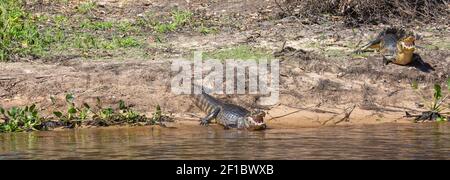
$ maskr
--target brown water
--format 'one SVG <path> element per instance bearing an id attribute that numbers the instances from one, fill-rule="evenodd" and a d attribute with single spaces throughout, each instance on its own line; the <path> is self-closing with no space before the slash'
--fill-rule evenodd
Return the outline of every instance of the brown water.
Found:
<path id="1" fill-rule="evenodd" d="M 87 129 L 60 131 L 24 133 L 0 134 L 0 159 L 450 159 L 450 126 L 446 124 L 431 124 L 394 125 L 382 125 L 291 129 L 271 129 L 259 132 L 251 132 L 232 130 L 224 130 L 220 128 L 206 128 L 196 127 L 173 129 L 144 127 L 111 129 Z"/>

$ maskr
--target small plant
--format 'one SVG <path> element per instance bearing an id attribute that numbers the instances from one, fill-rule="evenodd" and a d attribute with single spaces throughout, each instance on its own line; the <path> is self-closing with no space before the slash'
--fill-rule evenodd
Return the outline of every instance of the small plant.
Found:
<path id="1" fill-rule="evenodd" d="M 155 112 L 151 115 L 153 115 L 152 118 L 152 122 L 155 123 L 161 120 L 162 114 L 161 109 L 159 103 L 156 107 Z"/>
<path id="2" fill-rule="evenodd" d="M 141 115 L 133 110 L 130 106 L 127 106 L 123 100 L 120 100 L 119 102 L 119 106 L 120 114 L 119 114 L 122 120 L 123 118 L 127 123 L 131 124 L 140 123 L 147 123 L 148 119 L 145 116 Z"/>
<path id="3" fill-rule="evenodd" d="M 220 60 L 233 59 L 246 60 L 273 59 L 273 55 L 272 54 L 267 52 L 262 49 L 255 48 L 248 46 L 244 45 L 240 45 L 240 46 L 231 47 L 226 49 L 218 50 L 210 52 L 207 52 L 203 54 L 205 59 L 215 59 Z"/>
<path id="4" fill-rule="evenodd" d="M 117 125 L 127 124 L 132 125 L 139 125 L 140 123 L 147 124 L 148 119 L 146 117 L 131 109 L 131 106 L 127 106 L 123 100 L 120 100 L 118 106 L 118 111 L 116 111 L 111 107 L 104 108 L 102 107 L 100 99 L 97 99 L 97 106 L 98 110 L 97 112 L 93 112 L 92 121 L 90 124 L 98 125 L 102 126 Z"/>
<path id="5" fill-rule="evenodd" d="M 36 109 L 36 105 L 32 104 L 34 105 L 28 106 L 24 108 L 20 108 L 14 107 L 9 110 L 6 110 L 0 107 L 0 112 L 3 117 L 4 118 L 1 118 L 4 122 L 0 124 L 0 132 L 15 132 L 28 131 L 41 130 L 42 126 L 41 125 L 43 121 L 43 117 L 42 119 L 38 114 L 38 110 Z"/>
<path id="6" fill-rule="evenodd" d="M 43 118 L 38 115 L 38 111 L 35 104 L 22 108 L 13 107 L 9 110 L 6 110 L 0 107 L 0 132 L 16 132 L 40 130 L 46 130 L 49 128 L 63 127 L 68 128 L 74 128 L 84 126 L 100 126 L 123 125 L 154 125 L 158 123 L 163 126 L 162 122 L 173 120 L 168 116 L 164 115 L 159 105 L 157 106 L 152 118 L 148 118 L 133 110 L 131 105 L 127 105 L 123 100 L 120 100 L 117 108 L 108 107 L 104 108 L 99 98 L 97 98 L 96 110 L 92 110 L 89 104 L 85 103 L 80 107 L 75 104 L 75 99 L 74 95 L 69 93 L 65 97 L 65 101 L 68 109 L 64 112 L 58 111 L 53 112 L 54 117 L 50 118 Z M 51 95 L 50 99 L 55 106 L 56 103 L 56 98 Z"/>
<path id="7" fill-rule="evenodd" d="M 70 94 L 66 94 L 65 99 L 68 107 L 65 115 L 63 112 L 58 111 L 54 111 L 53 114 L 57 117 L 59 121 L 67 127 L 72 127 L 81 126 L 82 122 L 88 118 L 88 114 L 90 111 L 90 106 L 86 103 L 83 104 L 83 107 L 79 108 L 77 108 L 74 102 L 74 95 L 69 93 Z"/>
<path id="8" fill-rule="evenodd" d="M 136 47 L 140 45 L 140 44 L 135 38 L 131 37 L 127 37 L 123 38 L 118 38 L 114 39 L 115 43 L 118 47 L 126 48 L 131 47 Z"/>
<path id="9" fill-rule="evenodd" d="M 122 21 L 124 22 L 120 22 L 115 25 L 115 26 L 118 30 L 122 32 L 127 33 L 131 31 L 138 31 L 135 29 L 137 28 L 133 26 L 133 24 L 127 21 Z"/>
<path id="10" fill-rule="evenodd" d="M 153 112 L 151 120 L 151 124 L 155 124 L 160 123 L 158 124 L 162 125 L 162 122 L 172 121 L 173 119 L 168 116 L 163 114 L 161 108 L 159 104 L 158 104 L 155 109 L 155 112 Z"/>
<path id="11" fill-rule="evenodd" d="M 450 104 L 446 105 L 445 103 L 450 94 L 450 79 L 448 79 L 447 82 L 448 94 L 444 96 L 441 85 L 437 84 L 434 85 L 434 90 L 432 98 L 429 100 L 426 99 L 426 95 L 425 97 L 421 91 L 420 93 L 417 82 L 413 82 L 412 86 L 415 91 L 421 96 L 428 110 L 422 113 L 422 115 L 414 116 L 413 116 L 408 113 L 407 112 L 407 116 L 414 117 L 416 117 L 416 121 L 419 120 L 434 120 L 439 122 L 444 121 L 449 121 L 448 117 L 443 116 L 450 113 L 443 111 L 447 110 L 450 106 Z"/>
<path id="12" fill-rule="evenodd" d="M 198 31 L 201 33 L 205 35 L 217 32 L 218 31 L 214 28 L 205 27 L 203 24 L 200 26 Z"/>

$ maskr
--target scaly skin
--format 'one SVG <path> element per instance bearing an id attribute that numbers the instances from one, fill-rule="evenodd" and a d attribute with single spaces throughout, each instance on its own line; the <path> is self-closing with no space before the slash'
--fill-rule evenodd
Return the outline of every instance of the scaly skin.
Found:
<path id="1" fill-rule="evenodd" d="M 232 128 L 244 129 L 255 130 L 261 130 L 266 128 L 266 125 L 263 121 L 265 114 L 264 112 L 260 111 L 251 112 L 244 108 L 233 104 L 229 104 L 221 102 L 213 97 L 203 92 L 197 95 L 193 95 L 194 104 L 198 107 L 203 111 L 207 113 L 207 116 L 201 119 L 201 125 L 206 126 L 209 124 L 212 119 L 216 119 L 217 123 L 225 127 L 225 129 Z"/>
<path id="2" fill-rule="evenodd" d="M 387 28 L 378 35 L 375 39 L 371 41 L 361 48 L 354 52 L 356 53 L 360 53 L 368 51 L 370 49 L 374 49 L 380 52 L 383 56 L 383 61 L 387 64 L 391 62 L 395 64 L 402 65 L 406 65 L 410 63 L 414 60 L 415 38 L 413 34 L 405 32 L 406 31 L 402 29 L 392 28 Z"/>

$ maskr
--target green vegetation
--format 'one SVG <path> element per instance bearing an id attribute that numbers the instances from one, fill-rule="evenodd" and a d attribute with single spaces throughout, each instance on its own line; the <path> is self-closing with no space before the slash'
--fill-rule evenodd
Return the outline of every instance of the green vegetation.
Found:
<path id="1" fill-rule="evenodd" d="M 119 22 L 115 24 L 115 28 L 119 31 L 123 33 L 129 33 L 134 32 L 132 33 L 139 32 L 139 30 L 140 30 L 138 26 L 130 22 L 126 21 L 121 21 L 123 22 Z"/>
<path id="2" fill-rule="evenodd" d="M 109 30 L 113 27 L 113 23 L 111 22 L 105 21 L 93 22 L 89 20 L 86 19 L 80 24 L 80 28 L 88 29 L 93 30 L 99 30 L 103 31 L 105 30 Z"/>
<path id="3" fill-rule="evenodd" d="M 103 107 L 99 98 L 97 98 L 97 103 L 93 109 L 89 104 L 84 103 L 80 106 L 75 103 L 75 97 L 71 94 L 67 94 L 65 99 L 67 110 L 63 112 L 59 111 L 53 111 L 53 117 L 42 118 L 39 114 L 39 111 L 34 104 L 23 108 L 14 107 L 9 110 L 6 110 L 0 107 L 0 114 L 2 116 L 0 123 L 0 132 L 20 132 L 25 131 L 48 130 L 49 127 L 53 128 L 57 127 L 74 128 L 84 126 L 100 126 L 125 125 L 150 125 L 161 124 L 166 121 L 170 121 L 172 119 L 168 116 L 164 115 L 159 105 L 157 105 L 152 117 L 148 118 L 135 111 L 128 105 L 124 101 L 120 100 L 115 110 L 113 107 Z M 52 104 L 56 104 L 56 99 L 51 97 Z"/>
<path id="4" fill-rule="evenodd" d="M 438 49 L 441 50 L 450 50 L 450 42 L 442 41 L 436 41 L 431 44 L 427 44 L 423 46 L 425 49 L 434 50 Z"/>
<path id="5" fill-rule="evenodd" d="M 215 28 L 206 27 L 202 24 L 199 28 L 198 31 L 203 34 L 205 35 L 213 33 L 216 33 L 217 31 L 217 29 Z"/>
<path id="6" fill-rule="evenodd" d="M 23 1 L 7 0 L 2 0 L 0 4 L 0 61 L 15 61 L 13 60 L 36 58 L 49 59 L 58 58 L 62 56 L 84 57 L 86 58 L 117 57 L 130 55 L 134 57 L 139 54 L 146 58 L 148 48 L 154 46 L 153 42 L 160 43 L 164 43 L 168 34 L 185 28 L 189 28 L 193 29 L 199 33 L 206 34 L 214 33 L 218 30 L 213 27 L 206 27 L 201 19 L 197 20 L 193 18 L 193 13 L 186 10 L 175 9 L 168 15 L 154 16 L 152 12 L 146 12 L 142 15 L 136 16 L 136 19 L 126 20 L 115 20 L 100 18 L 96 17 L 98 5 L 93 1 L 85 1 L 78 4 L 75 9 L 68 9 L 70 16 L 66 14 L 66 11 L 46 12 L 38 12 L 34 9 L 29 12 L 25 7 Z M 54 2 L 63 6 L 69 6 L 68 0 Z M 33 6 L 34 2 L 27 3 L 27 7 Z"/>
<path id="7" fill-rule="evenodd" d="M 433 95 L 431 99 L 427 99 L 421 91 L 420 92 L 418 86 L 417 82 L 413 82 L 412 86 L 416 91 L 422 98 L 429 112 L 437 114 L 436 122 L 437 121 L 448 121 L 448 118 L 443 115 L 446 114 L 450 114 L 444 111 L 450 108 L 450 104 L 446 105 L 445 103 L 450 94 L 450 79 L 448 79 L 447 82 L 448 93 L 444 96 L 441 85 L 439 84 L 435 84 L 434 86 L 434 90 Z"/>
<path id="8" fill-rule="evenodd" d="M 42 129 L 41 124 L 43 120 L 38 114 L 38 110 L 36 109 L 36 105 L 32 104 L 34 105 L 28 106 L 24 108 L 20 108 L 14 107 L 9 110 L 6 110 L 0 107 L 0 112 L 3 117 L 4 122 L 0 124 L 0 132 L 18 132 L 27 131 L 38 130 Z"/>
<path id="9" fill-rule="evenodd" d="M 371 55 L 367 52 L 364 52 L 359 54 L 355 53 L 351 53 L 351 55 L 349 55 L 353 58 L 360 59 L 365 59 L 369 57 Z"/>
<path id="10" fill-rule="evenodd" d="M 153 28 L 156 32 L 161 33 L 165 33 L 172 32 L 182 27 L 190 22 L 192 18 L 192 13 L 188 11 L 187 11 L 176 10 L 171 13 L 171 21 L 167 23 L 163 23 L 159 22 L 154 23 L 154 27 Z"/>
<path id="11" fill-rule="evenodd" d="M 219 60 L 234 59 L 246 60 L 250 60 L 269 59 L 267 60 L 273 59 L 273 55 L 270 53 L 262 49 L 254 48 L 244 45 L 240 45 L 238 46 L 232 47 L 225 49 L 209 52 L 203 53 L 204 59 L 215 59 Z"/>
<path id="12" fill-rule="evenodd" d="M 95 9 L 97 5 L 96 4 L 95 2 L 89 1 L 87 2 L 81 3 L 77 8 L 77 12 L 83 14 L 89 13 L 90 12 L 94 9 Z"/>
<path id="13" fill-rule="evenodd" d="M 140 42 L 136 39 L 132 37 L 126 37 L 122 38 L 114 38 L 114 42 L 116 43 L 118 47 L 126 48 L 131 47 L 136 47 L 140 45 Z"/>
<path id="14" fill-rule="evenodd" d="M 22 1 L 10 0 L 2 0 L 0 3 L 0 61 L 4 61 L 16 59 L 20 57 L 31 56 L 41 56 L 44 50 L 51 41 L 38 31 L 38 27 L 36 24 L 36 22 L 29 13 L 25 12 L 23 6 Z"/>

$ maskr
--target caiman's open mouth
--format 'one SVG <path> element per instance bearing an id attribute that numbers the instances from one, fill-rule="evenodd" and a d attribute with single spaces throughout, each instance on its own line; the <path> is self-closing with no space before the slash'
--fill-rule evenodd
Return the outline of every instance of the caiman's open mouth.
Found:
<path id="1" fill-rule="evenodd" d="M 415 38 L 413 37 L 409 37 L 407 38 L 403 40 L 402 39 L 401 46 L 405 49 L 410 50 L 414 50 L 415 48 Z"/>
<path id="2" fill-rule="evenodd" d="M 247 117 L 247 122 L 248 124 L 247 129 L 256 130 L 262 130 L 266 128 L 266 123 L 262 121 L 256 120 L 252 117 Z"/>
<path id="3" fill-rule="evenodd" d="M 262 130 L 266 128 L 266 123 L 264 122 L 264 118 L 266 114 L 264 111 L 256 110 L 251 113 L 251 115 L 246 118 L 246 128 L 252 130 Z"/>

